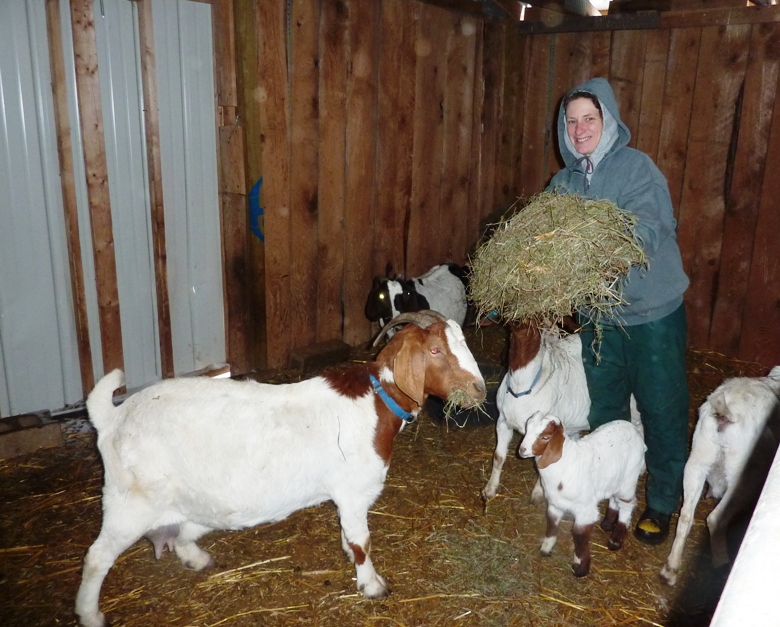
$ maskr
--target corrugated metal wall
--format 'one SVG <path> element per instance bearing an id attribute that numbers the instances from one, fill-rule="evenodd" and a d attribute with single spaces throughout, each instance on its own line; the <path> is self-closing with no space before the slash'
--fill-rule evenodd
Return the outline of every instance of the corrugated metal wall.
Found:
<path id="1" fill-rule="evenodd" d="M 58 174 L 57 139 L 54 130 L 45 12 L 43 3 L 30 0 L 24 2 L 0 2 L 0 416 L 51 407 L 59 408 L 82 397 L 64 230 L 64 221 Z"/>
<path id="2" fill-rule="evenodd" d="M 0 3 L 0 104 L 2 115 L 0 178 L 0 416 L 63 406 L 83 399 L 76 340 L 56 136 L 51 93 L 45 7 L 41 1 Z M 168 282 L 175 373 L 179 374 L 224 364 L 226 357 L 217 171 L 216 124 L 211 5 L 183 0 L 153 0 L 154 35 L 160 55 L 156 61 L 161 130 L 159 143 L 165 211 Z M 95 0 L 93 8 L 110 209 L 121 322 L 122 354 L 129 389 L 141 387 L 162 377 L 143 98 L 139 24 L 136 4 L 122 0 Z M 90 354 L 96 379 L 104 373 L 99 304 L 90 217 L 109 207 L 90 207 L 78 100 L 70 1 L 59 0 L 73 165 Z"/>

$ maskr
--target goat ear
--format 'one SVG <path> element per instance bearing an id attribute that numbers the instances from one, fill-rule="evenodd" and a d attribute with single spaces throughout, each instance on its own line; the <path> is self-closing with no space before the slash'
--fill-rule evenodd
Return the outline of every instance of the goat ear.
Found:
<path id="1" fill-rule="evenodd" d="M 392 276 L 393 269 L 392 262 L 388 261 L 386 265 L 385 274 L 388 278 Z"/>
<path id="2" fill-rule="evenodd" d="M 393 369 L 395 383 L 402 392 L 415 401 L 421 407 L 424 400 L 424 392 L 426 357 L 416 342 L 410 342 L 406 340 L 395 356 Z"/>
<path id="3" fill-rule="evenodd" d="M 561 459 L 564 440 L 563 428 L 561 424 L 550 422 L 548 428 L 552 427 L 552 432 L 544 452 L 537 461 L 537 468 L 543 469 L 556 462 Z"/>

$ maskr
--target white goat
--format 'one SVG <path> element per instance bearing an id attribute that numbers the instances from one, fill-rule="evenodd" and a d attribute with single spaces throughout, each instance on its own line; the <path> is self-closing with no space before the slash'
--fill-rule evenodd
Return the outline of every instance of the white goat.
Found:
<path id="1" fill-rule="evenodd" d="M 85 627 L 103 627 L 106 623 L 98 604 L 103 579 L 119 555 L 144 535 L 152 541 L 158 558 L 167 545 L 187 567 L 198 570 L 214 564 L 211 556 L 196 545 L 197 538 L 214 529 L 240 529 L 283 519 L 295 511 L 332 499 L 338 508 L 343 549 L 356 567 L 358 589 L 369 599 L 384 598 L 389 592 L 384 579 L 376 573 L 371 561 L 367 511 L 381 493 L 388 469 L 394 436 L 416 415 L 428 394 L 446 397 L 458 389 L 467 392 L 475 404 L 485 399 L 485 383 L 459 326 L 432 311 L 400 316 L 390 324 L 414 321 L 394 336 L 373 363 L 355 364 L 300 383 L 278 385 L 200 378 L 164 380 L 132 396 L 115 408 L 111 393 L 123 384 L 123 373 L 117 369 L 100 380 L 87 399 L 88 413 L 98 432 L 98 445 L 105 467 L 102 529 L 86 557 L 75 609 Z"/>
<path id="2" fill-rule="evenodd" d="M 536 412 L 549 413 L 559 416 L 567 435 L 573 437 L 590 428 L 587 419 L 591 404 L 582 361 L 581 339 L 578 334 L 563 335 L 547 330 L 540 331 L 528 322 L 512 322 L 507 371 L 497 391 L 496 402 L 499 412 L 496 428 L 497 438 L 490 479 L 482 491 L 483 500 L 488 501 L 497 495 L 502 469 L 514 432 L 525 433 L 527 419 Z M 635 400 L 632 394 L 630 403 L 632 423 L 642 432 L 642 426 Z M 538 481 L 532 493 L 532 500 L 537 503 L 542 496 Z"/>
<path id="3" fill-rule="evenodd" d="M 421 277 L 406 279 L 398 274 L 394 279 L 382 276 L 375 277 L 365 305 L 365 315 L 371 321 L 378 321 L 382 325 L 400 313 L 424 310 L 435 310 L 463 326 L 467 311 L 467 298 L 465 282 L 465 271 L 455 263 L 445 263 L 433 267 Z"/>
<path id="4" fill-rule="evenodd" d="M 727 380 L 712 392 L 699 409 L 699 419 L 694 431 L 691 452 L 685 467 L 683 483 L 684 500 L 678 520 L 674 542 L 666 563 L 661 570 L 661 578 L 670 585 L 675 585 L 681 564 L 683 549 L 694 519 L 694 513 L 706 481 L 709 487 L 707 496 L 722 499 L 707 518 L 713 564 L 716 568 L 729 562 L 726 531 L 732 518 L 758 497 L 777 449 L 780 435 L 780 366 L 775 366 L 767 377 L 755 378 L 740 377 Z"/>
<path id="5" fill-rule="evenodd" d="M 611 533 L 608 546 L 613 551 L 622 547 L 636 502 L 636 485 L 644 466 L 645 445 L 642 436 L 631 422 L 618 420 L 608 423 L 577 440 L 568 437 L 559 419 L 554 416 L 537 412 L 527 422 L 525 436 L 520 445 L 520 456 L 524 458 L 534 457 L 547 503 L 547 530 L 541 546 L 542 555 L 548 556 L 557 542 L 558 526 L 564 514 L 569 513 L 575 518 L 572 532 L 575 550 L 573 572 L 578 578 L 587 575 L 590 569 L 590 538 L 593 526 L 599 517 L 599 502 L 609 498 L 609 506 L 601 524 L 602 529 Z"/>

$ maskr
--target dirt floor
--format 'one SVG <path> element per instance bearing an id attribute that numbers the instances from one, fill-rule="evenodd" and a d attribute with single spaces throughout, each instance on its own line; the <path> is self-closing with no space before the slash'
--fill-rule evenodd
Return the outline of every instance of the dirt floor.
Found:
<path id="1" fill-rule="evenodd" d="M 458 625 L 638 625 L 691 626 L 708 625 L 728 573 L 711 569 L 704 518 L 715 502 L 702 498 L 687 548 L 679 584 L 671 589 L 657 577 L 672 542 L 651 548 L 630 537 L 620 552 L 607 551 L 605 533 L 594 530 L 592 574 L 577 580 L 569 569 L 573 550 L 569 523 L 563 523 L 553 555 L 545 559 L 538 553 L 545 526 L 544 505 L 530 505 L 529 495 L 536 478 L 532 461 L 510 456 L 505 465 L 499 495 L 485 508 L 479 494 L 490 473 L 495 436 L 490 420 L 468 420 L 464 429 L 426 414 L 397 437 L 385 490 L 369 514 L 374 564 L 394 590 L 386 601 L 366 601 L 356 593 L 353 568 L 342 553 L 336 511 L 330 503 L 299 512 L 284 521 L 239 532 L 214 532 L 199 543 L 215 557 L 217 569 L 201 573 L 188 572 L 168 551 L 156 562 L 150 542 L 142 539 L 122 556 L 105 580 L 100 606 L 115 627 L 254 625 L 411 626 Z M 93 434 L 70 426 L 66 446 L 0 462 L 0 624 L 9 627 L 44 627 L 76 624 L 73 609 L 84 554 L 100 529 L 102 470 Z M 759 364 L 730 361 L 716 354 L 690 351 L 689 376 L 692 396 L 691 425 L 702 399 L 727 376 L 766 374 Z M 499 367 L 506 337 L 499 326 L 466 333 L 478 361 Z M 268 380 L 291 380 L 293 372 L 262 373 Z M 638 511 L 644 507 L 642 483 Z"/>

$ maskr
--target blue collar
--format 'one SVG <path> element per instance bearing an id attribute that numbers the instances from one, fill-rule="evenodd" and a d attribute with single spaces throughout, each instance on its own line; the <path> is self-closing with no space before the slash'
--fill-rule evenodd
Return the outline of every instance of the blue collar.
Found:
<path id="1" fill-rule="evenodd" d="M 405 422 L 411 422 L 413 418 L 413 414 L 406 411 L 398 405 L 398 403 L 384 390 L 379 381 L 373 374 L 370 374 L 370 379 L 375 393 L 380 396 L 380 397 L 388 408 L 399 418 Z"/>
<path id="2" fill-rule="evenodd" d="M 516 393 L 512 390 L 508 378 L 507 381 L 507 390 L 513 397 L 518 398 L 530 394 L 539 381 L 541 377 L 542 371 L 542 365 L 540 364 L 539 370 L 538 370 L 532 383 L 528 390 L 522 392 Z"/>

